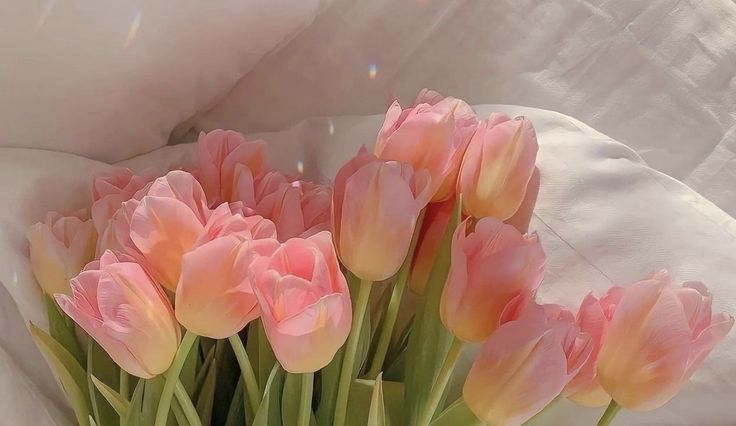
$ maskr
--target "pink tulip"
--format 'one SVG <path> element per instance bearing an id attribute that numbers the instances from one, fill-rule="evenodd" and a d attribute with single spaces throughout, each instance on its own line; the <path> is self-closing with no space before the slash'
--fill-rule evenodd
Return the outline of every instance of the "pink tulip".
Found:
<path id="1" fill-rule="evenodd" d="M 49 212 L 44 223 L 37 223 L 29 228 L 27 235 L 30 245 L 30 256 L 31 266 L 38 283 L 46 294 L 62 293 L 66 294 L 70 293 L 69 280 L 80 272 L 86 264 L 93 259 L 95 254 L 96 236 L 93 223 L 86 216 L 86 212 L 82 211 L 72 216 L 64 216 L 56 212 Z"/>
<path id="2" fill-rule="evenodd" d="M 450 97 L 443 98 L 438 93 L 423 90 L 414 106 L 404 109 L 395 101 L 387 111 L 385 120 L 376 142 L 375 153 L 381 160 L 393 160 L 408 163 L 417 171 L 425 169 L 429 171 L 431 178 L 431 189 L 432 201 L 443 201 L 454 195 L 458 172 L 464 151 L 477 126 L 477 119 L 472 109 L 464 101 Z"/>
<path id="3" fill-rule="evenodd" d="M 332 193 L 331 188 L 324 186 L 302 181 L 280 183 L 271 193 L 264 191 L 257 199 L 255 209 L 259 214 L 275 222 L 279 240 L 284 241 L 294 237 L 305 238 L 316 233 L 330 229 Z"/>
<path id="4" fill-rule="evenodd" d="M 446 229 L 448 225 L 456 201 L 454 198 L 440 203 L 431 203 L 427 206 L 418 239 L 411 268 L 411 272 L 409 278 L 409 286 L 412 291 L 420 295 L 424 293 L 425 286 L 429 278 Z"/>
<path id="5" fill-rule="evenodd" d="M 571 313 L 556 305 L 540 305 L 531 304 L 524 308 L 518 319 L 505 323 L 484 343 L 469 372 L 463 390 L 463 396 L 468 406 L 479 419 L 495 426 L 510 426 L 521 425 L 540 411 L 558 396 L 570 379 L 575 376 L 590 355 L 592 344 L 588 335 L 580 332 Z"/>
<path id="6" fill-rule="evenodd" d="M 525 196 L 528 183 L 532 175 L 538 149 L 535 131 L 530 121 L 522 117 L 512 119 L 502 114 L 492 114 L 487 121 L 481 122 L 469 144 L 463 159 L 458 181 L 458 192 L 462 193 L 464 212 L 476 218 L 493 216 L 503 220 L 510 219 L 519 208 Z"/>
<path id="7" fill-rule="evenodd" d="M 168 289 L 174 291 L 180 276 L 182 256 L 193 248 L 204 231 L 211 212 L 208 208 L 202 188 L 191 174 L 181 171 L 172 171 L 165 176 L 156 180 L 134 210 L 130 219 L 130 239 L 145 260 L 145 265 L 156 281 Z"/>
<path id="8" fill-rule="evenodd" d="M 326 366 L 346 340 L 350 331 L 352 314 L 350 295 L 345 278 L 341 272 L 329 232 L 321 232 L 306 239 L 294 238 L 283 243 L 270 258 L 262 257 L 259 264 L 254 267 L 255 290 L 262 310 L 262 320 L 269 341 L 277 358 L 284 369 L 292 373 L 314 372 Z"/>
<path id="9" fill-rule="evenodd" d="M 418 216 L 430 197 L 429 186 L 430 179 L 426 171 L 415 173 L 408 164 L 392 161 L 382 162 L 362 148 L 358 155 L 347 163 L 338 171 L 333 192 L 333 208 L 332 215 L 335 241 L 341 260 L 348 269 L 361 279 L 375 281 L 387 279 L 396 273 L 406 257 Z"/>
<path id="10" fill-rule="evenodd" d="M 486 217 L 477 222 L 473 231 L 468 233 L 469 220 L 463 221 L 454 233 L 451 252 L 451 266 L 441 299 L 440 312 L 443 323 L 456 337 L 466 342 L 481 342 L 488 338 L 500 324 L 501 317 L 507 305 L 515 298 L 534 293 L 542 280 L 546 257 L 536 234 L 523 235 L 511 225 L 507 225 L 492 217 Z"/>
<path id="11" fill-rule="evenodd" d="M 213 214 L 213 219 L 208 225 L 208 231 L 193 250 L 183 256 L 181 276 L 176 291 L 176 317 L 183 326 L 196 334 L 217 339 L 223 339 L 235 334 L 245 327 L 250 321 L 259 317 L 261 312 L 257 299 L 252 288 L 249 272 L 253 260 L 260 256 L 269 256 L 279 247 L 273 223 L 258 216 L 245 218 L 239 215 L 224 216 L 217 220 L 219 208 Z"/>
<path id="12" fill-rule="evenodd" d="M 92 188 L 92 193 L 93 203 L 91 209 L 91 216 L 98 234 L 102 236 L 110 220 L 116 211 L 121 207 L 122 203 L 135 197 L 136 193 L 142 190 L 156 177 L 152 170 L 146 170 L 141 175 L 137 175 L 127 168 L 116 168 L 110 171 L 98 174 L 93 177 Z"/>
<path id="13" fill-rule="evenodd" d="M 579 372 L 567 386 L 563 394 L 576 403 L 583 406 L 595 407 L 607 405 L 611 398 L 600 385 L 597 379 L 597 366 L 598 356 L 605 332 L 619 302 L 623 291 L 623 287 L 611 287 L 606 294 L 599 299 L 590 293 L 582 300 L 577 316 L 576 321 L 581 330 L 591 336 L 593 347 L 590 357 Z"/>
<path id="14" fill-rule="evenodd" d="M 143 378 L 151 378 L 166 371 L 175 357 L 180 338 L 179 327 L 174 318 L 173 311 L 166 297 L 138 264 L 119 259 L 112 252 L 106 251 L 99 260 L 91 263 L 71 282 L 72 296 L 57 294 L 56 299 L 60 307 L 98 343 L 122 369 L 133 375 Z"/>
<path id="15" fill-rule="evenodd" d="M 673 287 L 667 271 L 661 271 L 651 277 L 625 288 L 606 331 L 598 358 L 598 379 L 603 387 L 619 405 L 631 410 L 644 411 L 656 409 L 674 397 L 715 346 L 727 335 L 734 323 L 734 317 L 723 313 L 713 315 L 711 311 L 712 297 L 703 283 L 693 282 L 686 283 L 681 287 Z"/>
<path id="16" fill-rule="evenodd" d="M 247 141 L 243 135 L 233 131 L 215 130 L 208 133 L 200 133 L 198 143 L 198 155 L 199 167 L 197 175 L 212 206 L 218 205 L 223 202 L 236 201 L 234 190 L 237 182 L 245 180 L 254 181 L 259 175 L 267 170 L 266 157 L 266 144 L 263 140 Z"/>

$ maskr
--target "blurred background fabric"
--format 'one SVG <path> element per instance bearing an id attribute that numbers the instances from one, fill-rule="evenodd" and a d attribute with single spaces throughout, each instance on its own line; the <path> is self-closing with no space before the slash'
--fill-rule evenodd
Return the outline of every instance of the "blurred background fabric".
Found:
<path id="1" fill-rule="evenodd" d="M 192 156 L 192 142 L 199 131 L 229 127 L 269 141 L 275 166 L 289 173 L 303 166 L 309 178 L 328 179 L 360 144 L 372 145 L 383 112 L 394 97 L 408 104 L 423 86 L 469 101 L 485 117 L 494 109 L 531 116 L 539 132 L 542 190 L 534 223 L 550 257 L 549 272 L 541 294 L 544 300 L 576 305 L 586 292 L 633 280 L 650 270 L 668 266 L 678 280 L 703 279 L 716 293 L 716 310 L 736 311 L 736 67 L 736 3 L 729 0 L 311 0 L 273 8 L 262 0 L 224 1 L 121 0 L 110 6 L 91 0 L 0 0 L 0 240 L 0 395 L 0 409 L 14 425 L 67 425 L 70 417 L 63 398 L 23 326 L 29 320 L 44 322 L 38 294 L 28 267 L 25 229 L 51 209 L 70 209 L 88 204 L 90 175 L 115 163 L 133 167 L 180 165 Z M 736 424 L 731 403 L 736 397 L 736 336 L 731 336 L 710 358 L 681 395 L 662 409 L 643 415 L 622 414 L 621 424 L 726 426 Z M 562 406 L 550 414 L 550 424 L 591 424 L 598 412 Z"/>

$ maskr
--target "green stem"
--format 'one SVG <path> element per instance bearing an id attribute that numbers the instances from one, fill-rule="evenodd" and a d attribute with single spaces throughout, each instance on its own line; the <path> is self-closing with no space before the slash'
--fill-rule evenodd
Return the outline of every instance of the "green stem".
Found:
<path id="1" fill-rule="evenodd" d="M 382 370 L 397 318 L 402 298 L 408 279 L 415 250 L 422 224 L 425 210 L 423 210 L 416 223 L 414 232 L 407 255 L 399 271 L 385 315 L 383 323 L 380 331 L 375 353 L 368 372 L 367 377 L 374 380 Z"/>
<path id="2" fill-rule="evenodd" d="M 119 390 L 120 394 L 124 399 L 129 400 L 129 376 L 127 372 L 121 368 L 119 375 Z"/>
<path id="3" fill-rule="evenodd" d="M 244 381 L 245 388 L 249 403 L 253 413 L 256 413 L 261 403 L 260 392 L 253 368 L 247 353 L 239 336 L 236 334 L 229 337 L 228 339 L 232 347 L 241 370 L 242 377 Z"/>
<path id="4" fill-rule="evenodd" d="M 155 418 L 154 426 L 165 426 L 167 423 L 171 402 L 175 391 L 176 385 L 179 380 L 179 375 L 190 350 L 191 350 L 198 338 L 197 334 L 187 331 L 184 336 L 171 365 L 166 373 L 166 380 L 161 395 Z"/>
<path id="5" fill-rule="evenodd" d="M 345 424 L 349 391 L 353 380 L 353 372 L 356 354 L 362 327 L 369 299 L 372 283 L 373 282 L 361 279 L 358 296 L 352 320 L 352 327 L 345 348 L 345 354 L 342 365 L 339 378 L 335 409 L 334 426 L 342 426 Z"/>
<path id="6" fill-rule="evenodd" d="M 622 407 L 613 400 L 612 399 L 610 403 L 604 413 L 596 425 L 600 426 L 607 426 L 611 424 L 614 418 L 621 409 Z"/>
<path id="7" fill-rule="evenodd" d="M 428 426 L 430 423 L 441 400 L 463 346 L 463 342 L 455 337 L 451 345 L 447 355 L 438 374 L 436 381 L 431 391 L 428 399 L 417 424 L 420 426 Z"/>
<path id="8" fill-rule="evenodd" d="M 175 395 L 180 407 L 190 426 L 202 426 L 200 418 L 186 390 L 180 380 L 177 378 L 175 385 Z"/>
<path id="9" fill-rule="evenodd" d="M 297 426 L 309 426 L 312 412 L 311 407 L 313 391 L 313 379 L 314 373 L 312 372 L 301 374 L 302 383 L 301 390 L 301 396 L 299 408 Z"/>

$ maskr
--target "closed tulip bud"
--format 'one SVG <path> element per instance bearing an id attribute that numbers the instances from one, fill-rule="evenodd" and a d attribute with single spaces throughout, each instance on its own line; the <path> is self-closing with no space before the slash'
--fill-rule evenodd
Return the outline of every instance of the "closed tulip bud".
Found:
<path id="1" fill-rule="evenodd" d="M 60 307 L 101 346 L 120 367 L 132 375 L 143 378 L 151 378 L 166 371 L 172 362 L 177 350 L 180 337 L 179 328 L 168 300 L 157 285 L 153 282 L 140 265 L 118 259 L 112 252 L 106 251 L 99 261 L 89 264 L 87 268 L 71 281 L 72 296 L 57 295 L 56 299 Z"/>
<path id="2" fill-rule="evenodd" d="M 511 218 L 519 208 L 525 197 L 526 190 L 534 169 L 538 148 L 535 131 L 530 121 L 522 117 L 513 119 L 501 114 L 494 114 L 486 121 L 480 123 L 465 152 L 458 181 L 458 192 L 462 193 L 464 211 L 471 216 L 478 218 L 492 216 L 504 220 Z"/>
<path id="3" fill-rule="evenodd" d="M 508 225 L 493 217 L 487 217 L 478 221 L 473 231 L 468 233 L 469 219 L 461 223 L 454 233 L 451 250 L 451 265 L 442 296 L 440 307 L 441 318 L 445 326 L 458 338 L 466 342 L 481 342 L 487 339 L 499 325 L 505 309 L 512 300 L 535 292 L 543 277 L 546 256 L 536 235 L 523 235 L 512 226 Z"/>
<path id="4" fill-rule="evenodd" d="M 734 324 L 734 317 L 723 313 L 713 315 L 711 310 L 712 298 L 706 287 L 702 283 L 694 282 L 686 283 L 681 287 L 674 287 L 667 272 L 662 270 L 651 277 L 625 288 L 606 331 L 598 358 L 598 381 L 616 403 L 630 410 L 645 411 L 656 409 L 673 398 L 716 345 L 723 340 Z"/>
<path id="5" fill-rule="evenodd" d="M 593 348 L 589 358 L 577 374 L 566 387 L 563 394 L 576 403 L 583 406 L 595 407 L 607 405 L 611 398 L 603 389 L 597 379 L 597 368 L 598 356 L 606 329 L 614 313 L 623 291 L 623 287 L 611 287 L 606 294 L 599 299 L 590 292 L 583 300 L 577 314 L 576 321 L 581 331 L 587 333 L 591 336 Z"/>
<path id="6" fill-rule="evenodd" d="M 578 372 L 589 356 L 592 349 L 590 337 L 578 329 L 571 313 L 556 305 L 532 305 L 525 307 L 517 319 L 503 324 L 482 346 L 468 374 L 463 390 L 463 397 L 469 407 L 480 420 L 495 426 L 512 426 L 521 425 L 539 412 L 561 393 L 565 386 Z"/>
<path id="7" fill-rule="evenodd" d="M 314 372 L 326 366 L 346 340 L 351 329 L 352 313 L 350 296 L 346 281 L 340 269 L 329 232 L 321 232 L 306 239 L 294 238 L 285 242 L 269 257 L 262 257 L 253 267 L 256 293 L 262 310 L 262 321 L 269 341 L 276 357 L 284 369 L 292 373 Z"/>
<path id="8" fill-rule="evenodd" d="M 93 222 L 85 217 L 85 213 L 81 213 L 75 216 L 64 216 L 56 212 L 49 212 L 44 223 L 37 223 L 29 228 L 27 235 L 30 245 L 30 254 L 31 266 L 38 283 L 46 294 L 62 293 L 66 294 L 70 293 L 69 280 L 80 272 L 88 262 L 94 259 L 96 242 L 96 235 Z"/>
<path id="9" fill-rule="evenodd" d="M 198 167 L 197 176 L 203 187 L 211 206 L 216 206 L 223 202 L 236 201 L 236 183 L 248 180 L 252 183 L 256 177 L 267 170 L 266 157 L 266 144 L 263 140 L 247 141 L 243 135 L 233 131 L 215 130 L 208 133 L 201 132 L 198 140 Z"/>
<path id="10" fill-rule="evenodd" d="M 252 263 L 258 256 L 270 256 L 279 246 L 273 224 L 259 216 L 245 218 L 239 215 L 222 218 L 219 224 L 208 224 L 207 238 L 198 246 L 184 255 L 182 262 L 182 270 L 176 292 L 176 317 L 184 327 L 198 335 L 219 339 L 226 338 L 237 333 L 251 321 L 259 317 L 261 313 L 252 285 L 249 272 Z"/>
<path id="11" fill-rule="evenodd" d="M 438 93 L 425 90 L 421 92 L 414 106 L 403 110 L 397 101 L 392 104 L 386 114 L 385 120 L 376 142 L 375 153 L 381 160 L 392 160 L 409 163 L 416 171 L 426 169 L 430 173 L 432 201 L 444 201 L 454 195 L 458 172 L 466 147 L 477 126 L 477 119 L 472 109 L 464 101 L 450 97 L 442 98 Z"/>
<path id="12" fill-rule="evenodd" d="M 358 155 L 343 166 L 337 174 L 333 191 L 332 213 L 334 238 L 340 258 L 347 268 L 362 280 L 377 281 L 387 279 L 396 273 L 406 257 L 418 216 L 430 197 L 429 186 L 430 178 L 426 171 L 415 173 L 409 164 L 392 161 L 384 162 L 362 149 Z"/>
<path id="13" fill-rule="evenodd" d="M 130 239 L 145 260 L 145 265 L 156 281 L 168 289 L 174 291 L 179 280 L 182 256 L 192 248 L 203 233 L 211 212 L 208 208 L 203 190 L 191 174 L 181 171 L 173 171 L 153 182 L 147 193 L 135 208 L 129 221 Z"/>

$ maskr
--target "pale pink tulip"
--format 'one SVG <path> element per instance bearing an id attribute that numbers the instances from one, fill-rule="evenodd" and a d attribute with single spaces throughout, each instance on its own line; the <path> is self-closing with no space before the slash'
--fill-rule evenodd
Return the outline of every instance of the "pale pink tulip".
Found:
<path id="1" fill-rule="evenodd" d="M 631 410 L 646 411 L 658 408 L 675 396 L 711 351 L 727 335 L 734 323 L 734 318 L 726 313 L 711 314 L 712 297 L 704 285 L 697 282 L 684 283 L 682 287 L 673 287 L 667 271 L 661 271 L 651 277 L 625 288 L 605 334 L 598 358 L 598 379 L 601 385 L 619 405 Z"/>
<path id="2" fill-rule="evenodd" d="M 414 106 L 403 109 L 396 100 L 389 108 L 375 145 L 375 153 L 381 160 L 393 160 L 408 163 L 417 171 L 427 169 L 431 176 L 431 189 L 432 201 L 443 201 L 454 195 L 458 172 L 465 149 L 477 126 L 478 121 L 474 112 L 464 101 L 450 97 L 444 98 L 437 93 L 425 90 L 420 93 Z"/>
<path id="3" fill-rule="evenodd" d="M 146 269 L 151 273 L 155 280 L 168 289 L 174 291 L 179 280 L 182 256 L 193 248 L 204 231 L 211 212 L 207 207 L 205 196 L 201 187 L 191 174 L 181 171 L 172 171 L 165 176 L 156 180 L 134 210 L 130 219 L 130 239 L 145 260 Z"/>
<path id="4" fill-rule="evenodd" d="M 269 341 L 277 358 L 284 369 L 292 373 L 314 372 L 326 366 L 346 340 L 351 329 L 352 313 L 350 295 L 345 278 L 341 272 L 329 232 L 321 232 L 305 239 L 294 238 L 283 243 L 270 258 L 262 257 L 259 264 L 254 267 L 255 290 L 262 310 L 262 320 Z"/>
<path id="5" fill-rule="evenodd" d="M 592 349 L 590 337 L 578 329 L 570 312 L 557 305 L 540 305 L 531 304 L 523 309 L 518 319 L 505 323 L 484 343 L 469 372 L 463 390 L 463 399 L 478 418 L 493 426 L 512 426 L 521 425 L 539 412 L 561 393 L 565 386 L 578 372 L 589 356 Z"/>
<path id="6" fill-rule="evenodd" d="M 95 175 L 92 182 L 92 195 L 93 203 L 91 209 L 91 216 L 98 234 L 101 236 L 106 229 L 110 220 L 117 210 L 121 208 L 122 203 L 135 197 L 137 193 L 145 188 L 156 176 L 152 170 L 146 170 L 139 175 L 134 174 L 130 169 L 124 168 L 115 168 L 115 169 Z"/>
<path id="7" fill-rule="evenodd" d="M 507 225 L 492 217 L 486 217 L 477 222 L 473 231 L 468 233 L 469 219 L 461 223 L 456 230 L 453 239 L 451 253 L 451 266 L 443 292 L 440 307 L 441 318 L 446 327 L 457 337 L 466 342 L 482 342 L 499 326 L 502 314 L 508 303 L 521 295 L 534 293 L 542 280 L 546 257 L 536 234 L 523 235 L 511 225 Z"/>
<path id="8" fill-rule="evenodd" d="M 576 319 L 578 325 L 582 331 L 587 333 L 591 336 L 593 347 L 591 355 L 579 372 L 567 386 L 563 394 L 576 403 L 583 406 L 595 407 L 608 405 L 611 398 L 600 385 L 597 379 L 597 366 L 598 356 L 606 329 L 614 313 L 623 291 L 622 287 L 615 286 L 609 289 L 607 293 L 598 299 L 591 292 L 582 300 Z"/>
<path id="9" fill-rule="evenodd" d="M 273 223 L 258 216 L 245 218 L 239 215 L 223 216 L 219 220 L 219 207 L 213 215 L 205 236 L 195 248 L 183 256 L 181 276 L 176 291 L 176 317 L 183 326 L 196 334 L 217 339 L 226 338 L 239 332 L 246 324 L 260 316 L 261 311 L 254 293 L 249 275 L 249 270 L 254 259 L 260 256 L 269 256 L 279 247 Z"/>
<path id="10" fill-rule="evenodd" d="M 492 114 L 488 120 L 480 123 L 465 152 L 458 180 L 458 192 L 462 193 L 464 212 L 476 218 L 493 216 L 503 220 L 510 219 L 519 208 L 525 196 L 528 184 L 533 173 L 538 149 L 535 131 L 530 121 L 522 117 L 512 119 L 502 114 Z"/>
<path id="11" fill-rule="evenodd" d="M 208 133 L 200 133 L 198 143 L 198 171 L 197 175 L 211 205 L 215 206 L 225 202 L 236 201 L 235 187 L 237 182 L 248 181 L 253 182 L 259 175 L 267 170 L 266 157 L 266 144 L 263 140 L 247 141 L 243 135 L 233 131 L 215 130 Z"/>
<path id="12" fill-rule="evenodd" d="M 72 296 L 57 294 L 56 299 L 60 307 L 99 344 L 121 368 L 133 375 L 143 378 L 150 378 L 167 371 L 176 353 L 180 337 L 179 326 L 175 320 L 172 308 L 165 295 L 138 264 L 121 260 L 108 250 L 99 260 L 91 263 L 71 282 Z"/>
<path id="13" fill-rule="evenodd" d="M 343 166 L 337 174 L 333 191 L 332 218 L 335 240 L 341 260 L 349 270 L 361 279 L 375 281 L 387 279 L 396 273 L 406 257 L 418 216 L 430 197 L 429 176 L 426 171 L 415 173 L 408 164 L 391 161 L 384 162 L 362 149 L 358 155 Z"/>
<path id="14" fill-rule="evenodd" d="M 426 208 L 411 267 L 409 282 L 410 289 L 417 294 L 423 294 L 426 284 L 429 278 L 446 229 L 449 223 L 456 201 L 454 198 L 440 203 L 430 203 Z"/>
<path id="15" fill-rule="evenodd" d="M 257 199 L 255 211 L 274 222 L 276 226 L 279 240 L 284 241 L 294 237 L 305 238 L 316 233 L 330 229 L 332 193 L 331 188 L 324 186 L 302 181 L 297 181 L 289 183 L 281 183 L 272 193 L 265 193 Z"/>
<path id="16" fill-rule="evenodd" d="M 64 216 L 56 212 L 49 212 L 46 216 L 45 222 L 40 222 L 30 227 L 27 233 L 27 238 L 30 244 L 30 256 L 31 266 L 38 283 L 46 294 L 62 293 L 66 294 L 70 293 L 69 280 L 78 274 L 88 262 L 95 258 L 96 234 L 93 222 L 86 217 L 86 212 L 83 211 L 71 216 Z"/>

